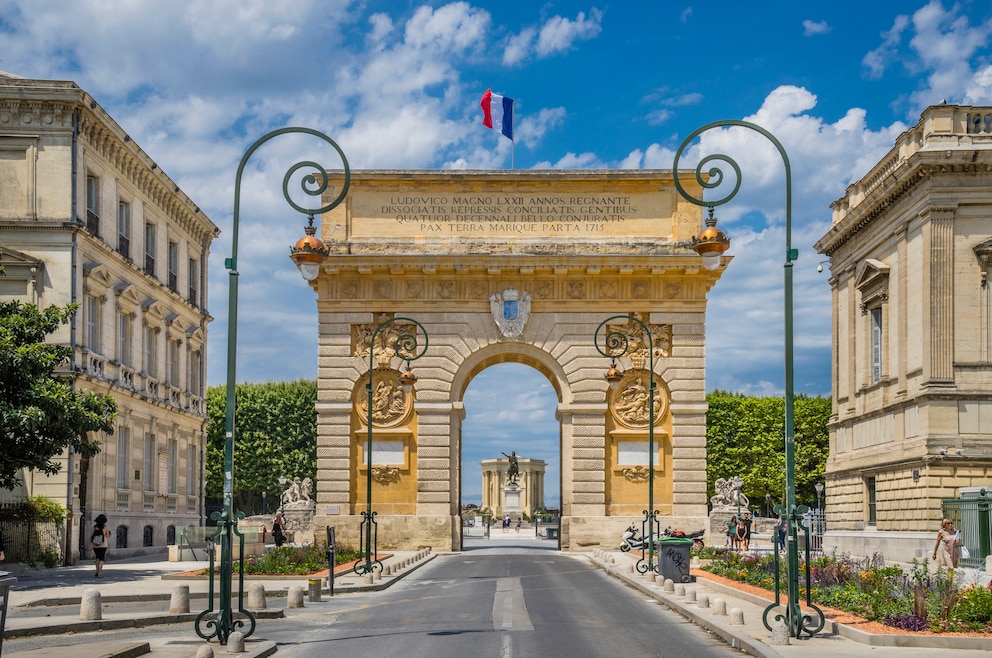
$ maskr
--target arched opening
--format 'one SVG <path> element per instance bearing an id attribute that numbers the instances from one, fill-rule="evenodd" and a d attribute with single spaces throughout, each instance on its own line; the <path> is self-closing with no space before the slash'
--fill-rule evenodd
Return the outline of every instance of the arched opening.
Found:
<path id="1" fill-rule="evenodd" d="M 475 521 L 471 506 L 499 517 L 510 515 L 514 521 L 520 516 L 531 533 L 534 516 L 549 510 L 560 510 L 561 447 L 559 422 L 554 415 L 560 399 L 546 376 L 531 366 L 513 362 L 503 362 L 488 367 L 473 377 L 463 396 L 465 414 L 461 434 L 461 502 L 464 528 L 467 520 Z M 505 490 L 507 486 L 506 469 L 511 453 L 518 459 L 520 466 L 516 489 L 507 500 Z"/>

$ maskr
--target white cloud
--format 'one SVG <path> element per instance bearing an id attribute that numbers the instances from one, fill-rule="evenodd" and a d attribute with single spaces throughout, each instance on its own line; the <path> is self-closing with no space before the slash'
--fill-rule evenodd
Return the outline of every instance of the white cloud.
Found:
<path id="1" fill-rule="evenodd" d="M 579 12 L 574 20 L 557 15 L 547 19 L 539 29 L 532 26 L 526 26 L 518 33 L 508 38 L 504 50 L 502 61 L 507 65 L 519 64 L 528 58 L 532 52 L 539 58 L 544 58 L 570 51 L 576 42 L 593 39 L 601 33 L 603 12 L 593 7 L 588 16 L 583 12 Z"/>
<path id="2" fill-rule="evenodd" d="M 536 53 L 540 58 L 567 51 L 573 47 L 574 42 L 591 39 L 599 35 L 602 29 L 601 23 L 603 14 L 600 10 L 592 8 L 587 19 L 585 12 L 579 12 L 574 21 L 558 16 L 549 19 L 541 29 L 535 47 Z"/>
<path id="3" fill-rule="evenodd" d="M 864 56 L 862 63 L 868 70 L 868 76 L 873 79 L 879 79 L 884 73 L 889 61 L 895 57 L 897 52 L 897 47 L 900 43 L 903 31 L 908 27 L 910 20 L 908 15 L 898 15 L 894 20 L 892 28 L 881 34 L 883 41 L 879 46 Z"/>
<path id="4" fill-rule="evenodd" d="M 825 21 L 820 21 L 804 20 L 802 23 L 804 30 L 804 36 L 810 36 L 829 33 L 831 29 L 830 25 Z"/>

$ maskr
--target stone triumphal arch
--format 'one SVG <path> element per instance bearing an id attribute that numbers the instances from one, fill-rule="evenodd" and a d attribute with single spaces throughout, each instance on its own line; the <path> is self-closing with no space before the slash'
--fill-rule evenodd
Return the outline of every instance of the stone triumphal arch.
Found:
<path id="1" fill-rule="evenodd" d="M 320 237 L 331 252 L 315 281 L 319 318 L 318 429 L 315 526 L 334 525 L 339 541 L 356 545 L 370 476 L 380 548 L 459 549 L 463 394 L 474 376 L 490 365 L 510 360 L 533 366 L 547 377 L 557 392 L 561 458 L 561 547 L 567 550 L 614 543 L 625 525 L 642 518 L 647 505 L 648 413 L 644 389 L 650 383 L 648 344 L 654 348 L 655 412 L 655 504 L 664 525 L 695 528 L 707 526 L 704 363 L 706 294 L 723 272 L 704 269 L 690 242 L 701 228 L 701 209 L 679 197 L 671 171 L 399 171 L 353 172 L 346 202 L 321 217 Z M 620 318 L 608 327 L 629 337 L 630 352 L 617 363 L 625 377 L 613 391 L 603 377 L 611 363 L 595 348 L 594 337 L 602 321 L 616 315 L 635 316 L 639 322 Z M 418 380 L 413 392 L 403 392 L 398 379 L 407 364 L 392 354 L 390 336 L 403 330 L 427 334 L 427 350 L 413 364 Z M 368 416 L 373 422 L 372 474 L 365 454 Z M 372 413 L 368 408 L 366 385 L 370 361 L 374 361 Z M 683 187 L 701 198 L 701 188 L 688 176 L 681 177 Z M 370 344 L 371 333 L 391 318 L 396 320 Z"/>

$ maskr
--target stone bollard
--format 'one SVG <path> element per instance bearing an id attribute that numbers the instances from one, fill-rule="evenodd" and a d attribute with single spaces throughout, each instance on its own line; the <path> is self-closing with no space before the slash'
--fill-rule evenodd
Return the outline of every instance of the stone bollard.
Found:
<path id="1" fill-rule="evenodd" d="M 372 573 L 366 573 L 363 577 L 363 583 L 366 584 L 374 584 L 374 578 Z"/>
<path id="2" fill-rule="evenodd" d="M 660 574 L 656 574 L 654 579 L 656 584 L 659 586 L 663 587 L 666 579 L 665 576 L 664 576 Z"/>
<path id="3" fill-rule="evenodd" d="M 771 644 L 777 646 L 786 646 L 790 644 L 790 633 L 785 620 L 780 618 L 772 622 L 772 627 Z"/>
<path id="4" fill-rule="evenodd" d="M 675 586 L 674 591 L 676 597 L 683 598 L 685 597 L 685 587 L 682 583 Z"/>
<path id="5" fill-rule="evenodd" d="M 391 576 L 393 573 L 393 569 L 392 565 L 386 565 L 388 566 L 384 566 L 383 572 L 385 576 Z"/>
<path id="6" fill-rule="evenodd" d="M 289 587 L 287 594 L 287 608 L 304 608 L 304 594 L 303 587 L 298 585 L 294 585 Z"/>
<path id="7" fill-rule="evenodd" d="M 725 599 L 719 598 L 715 598 L 712 603 L 713 607 L 714 614 L 721 616 L 727 615 L 726 604 Z"/>
<path id="8" fill-rule="evenodd" d="M 663 591 L 666 593 L 674 593 L 674 581 L 669 578 L 665 578 L 663 586 Z"/>
<path id="9" fill-rule="evenodd" d="M 698 556 L 693 556 L 690 561 L 690 568 L 693 569 L 698 569 L 700 566 L 700 560 Z"/>
<path id="10" fill-rule="evenodd" d="M 734 607 L 729 610 L 729 625 L 744 625 L 744 617 L 742 609 Z"/>
<path id="11" fill-rule="evenodd" d="M 205 644 L 200 646 L 195 655 L 195 658 L 214 658 L 214 651 L 211 645 Z"/>
<path id="12" fill-rule="evenodd" d="M 685 595 L 686 593 L 686 601 L 690 603 L 695 603 L 697 599 L 697 594 L 695 589 L 687 589 Z"/>
<path id="13" fill-rule="evenodd" d="M 249 585 L 248 598 L 248 603 L 247 608 L 250 610 L 263 610 L 267 608 L 265 587 L 262 583 L 253 583 Z"/>
<path id="14" fill-rule="evenodd" d="M 710 604 L 709 595 L 706 593 L 699 594 L 697 604 L 699 608 L 709 608 Z"/>
<path id="15" fill-rule="evenodd" d="M 234 631 L 228 636 L 227 651 L 231 653 L 245 653 L 245 637 L 243 633 L 239 631 Z"/>
<path id="16" fill-rule="evenodd" d="M 633 563 L 629 563 L 631 564 L 628 564 L 627 573 L 630 574 L 634 574 L 636 571 L 635 566 Z"/>
<path id="17" fill-rule="evenodd" d="M 614 564 L 617 562 L 616 561 L 613 555 L 611 553 L 609 556 L 608 554 L 607 560 L 609 564 Z"/>
<path id="18" fill-rule="evenodd" d="M 99 590 L 92 588 L 85 590 L 81 599 L 80 612 L 80 619 L 86 621 L 102 619 L 102 599 Z"/>
<path id="19" fill-rule="evenodd" d="M 379 569 L 381 570 L 375 570 L 373 573 L 374 578 L 374 582 L 381 582 L 383 569 Z"/>
<path id="20" fill-rule="evenodd" d="M 189 584 L 178 584 L 173 587 L 171 595 L 169 613 L 190 613 L 190 607 Z"/>

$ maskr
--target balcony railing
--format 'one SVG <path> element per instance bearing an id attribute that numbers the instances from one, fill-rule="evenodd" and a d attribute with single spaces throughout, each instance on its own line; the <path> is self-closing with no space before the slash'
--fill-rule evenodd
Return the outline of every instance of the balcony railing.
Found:
<path id="1" fill-rule="evenodd" d="M 129 239 L 126 235 L 120 234 L 118 236 L 118 252 L 126 259 L 130 260 Z"/>
<path id="2" fill-rule="evenodd" d="M 145 255 L 144 272 L 150 276 L 155 276 L 155 260 L 154 256 L 150 253 L 146 253 Z"/>
<path id="3" fill-rule="evenodd" d="M 86 228 L 92 233 L 97 236 L 99 236 L 99 216 L 93 211 L 87 208 L 86 219 Z"/>
<path id="4" fill-rule="evenodd" d="M 130 492 L 126 490 L 118 490 L 116 498 L 116 512 L 130 512 L 130 507 L 129 500 L 130 496 Z"/>

